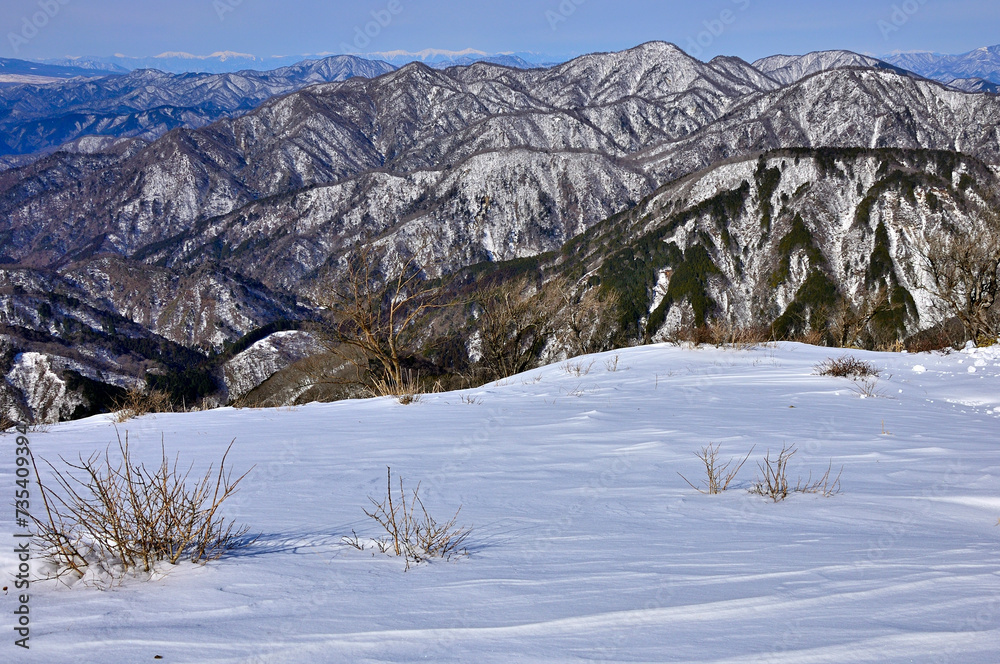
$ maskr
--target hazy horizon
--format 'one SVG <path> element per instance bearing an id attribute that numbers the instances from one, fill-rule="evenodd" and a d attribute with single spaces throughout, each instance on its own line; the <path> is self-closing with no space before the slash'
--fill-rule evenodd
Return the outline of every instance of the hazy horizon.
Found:
<path id="1" fill-rule="evenodd" d="M 648 41 L 670 41 L 699 59 L 729 54 L 750 61 L 772 54 L 800 54 L 818 50 L 843 49 L 871 55 L 918 51 L 959 54 L 997 43 L 1000 5 L 982 0 L 936 3 L 925 0 L 874 2 L 846 0 L 835 9 L 785 0 L 713 0 L 695 5 L 678 2 L 575 0 L 489 2 L 481 1 L 374 0 L 367 2 L 301 0 L 289 3 L 264 3 L 245 0 L 183 0 L 136 3 L 119 0 L 96 0 L 86 3 L 69 0 L 8 0 L 0 10 L 0 27 L 4 28 L 2 57 L 37 59 L 123 55 L 146 59 L 169 51 L 204 56 L 218 52 L 249 54 L 261 59 L 404 51 L 413 53 L 428 49 L 455 51 L 472 49 L 488 53 L 535 53 L 557 60 L 593 52 L 623 50 Z"/>

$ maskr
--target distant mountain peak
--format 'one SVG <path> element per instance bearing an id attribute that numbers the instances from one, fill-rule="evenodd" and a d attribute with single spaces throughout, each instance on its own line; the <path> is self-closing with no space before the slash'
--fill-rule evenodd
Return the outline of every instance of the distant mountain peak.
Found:
<path id="1" fill-rule="evenodd" d="M 882 57 L 885 61 L 923 76 L 946 83 L 956 79 L 982 79 L 993 84 L 1000 84 L 1000 45 L 981 47 L 962 54 L 950 55 L 927 51 L 896 52 Z"/>
<path id="2" fill-rule="evenodd" d="M 180 58 L 198 60 L 217 59 L 224 60 L 239 58 L 239 59 L 258 60 L 255 55 L 230 51 L 218 51 L 208 55 L 197 55 L 185 52 L 172 51 L 159 54 L 151 57 L 159 59 L 176 58 Z M 119 56 L 123 58 L 128 56 Z"/>
<path id="3" fill-rule="evenodd" d="M 490 54 L 476 49 L 469 48 L 459 51 L 455 51 L 440 49 L 429 48 L 415 52 L 411 52 L 403 50 L 398 50 L 368 53 L 368 56 L 391 58 L 411 57 L 421 59 L 425 59 L 438 57 L 449 58 L 459 58 L 472 55 L 477 56 L 486 56 Z"/>

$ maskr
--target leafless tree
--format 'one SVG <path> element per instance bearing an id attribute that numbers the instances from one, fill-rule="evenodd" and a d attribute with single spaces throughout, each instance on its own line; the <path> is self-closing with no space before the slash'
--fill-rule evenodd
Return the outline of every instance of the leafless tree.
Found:
<path id="1" fill-rule="evenodd" d="M 585 291 L 581 294 L 574 286 L 560 279 L 554 284 L 561 301 L 561 323 L 560 336 L 569 356 L 574 356 L 605 351 L 613 348 L 618 340 L 618 330 L 617 318 L 613 315 L 618 303 L 617 295 L 612 294 L 601 297 L 596 288 Z"/>
<path id="2" fill-rule="evenodd" d="M 873 328 L 876 318 L 893 313 L 906 306 L 901 302 L 892 303 L 888 287 L 883 283 L 875 289 L 862 291 L 855 298 L 858 304 L 854 304 L 847 298 L 843 299 L 830 317 L 830 332 L 837 346 L 844 348 L 853 347 L 859 348 L 866 347 L 866 339 L 870 340 L 877 347 L 876 337 L 885 336 Z"/>
<path id="3" fill-rule="evenodd" d="M 538 289 L 528 278 L 521 278 L 483 290 L 473 298 L 480 309 L 478 324 L 482 346 L 482 358 L 479 363 L 488 380 L 498 379 L 530 369 L 556 329 L 556 318 L 555 313 L 558 303 L 551 289 Z"/>
<path id="4" fill-rule="evenodd" d="M 418 324 L 431 310 L 449 306 L 447 280 L 429 278 L 415 257 L 396 254 L 386 256 L 374 242 L 361 242 L 347 256 L 345 268 L 330 290 L 325 302 L 332 314 L 332 335 L 338 354 L 357 368 L 357 380 L 372 385 L 381 385 L 390 390 L 400 390 L 407 386 L 408 377 L 404 367 L 405 360 L 415 352 L 420 330 Z"/>
<path id="5" fill-rule="evenodd" d="M 1000 219 L 994 209 L 973 214 L 970 229 L 949 233 L 941 230 L 927 238 L 920 250 L 931 282 L 926 288 L 942 304 L 944 309 L 962 323 L 967 338 L 979 343 L 996 337 L 996 318 L 993 310 L 1000 287 Z"/>

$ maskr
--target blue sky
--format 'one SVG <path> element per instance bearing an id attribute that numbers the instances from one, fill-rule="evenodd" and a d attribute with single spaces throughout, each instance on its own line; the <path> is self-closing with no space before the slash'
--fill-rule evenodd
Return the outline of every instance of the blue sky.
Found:
<path id="1" fill-rule="evenodd" d="M 151 56 L 168 50 L 201 54 L 229 50 L 262 56 L 342 52 L 366 29 L 372 36 L 364 51 L 476 48 L 488 52 L 533 51 L 564 57 L 588 52 L 624 49 L 649 40 L 671 41 L 706 60 L 716 54 L 736 55 L 749 60 L 776 53 L 796 54 L 838 47 L 878 55 L 899 50 L 929 50 L 956 54 L 1000 42 L 1000 3 L 995 0 L 848 0 L 805 2 L 798 0 L 709 0 L 705 2 L 636 0 L 350 0 L 284 0 L 3 0 L 0 10 L 1 57 L 47 58 L 68 55 L 111 55 Z"/>

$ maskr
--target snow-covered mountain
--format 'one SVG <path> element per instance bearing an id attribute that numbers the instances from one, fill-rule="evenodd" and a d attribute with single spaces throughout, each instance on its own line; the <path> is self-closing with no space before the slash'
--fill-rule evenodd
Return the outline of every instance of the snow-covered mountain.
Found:
<path id="1" fill-rule="evenodd" d="M 889 69 L 902 73 L 900 69 L 878 59 L 843 50 L 815 52 L 800 56 L 775 55 L 755 61 L 753 66 L 776 81 L 784 85 L 789 85 L 816 73 L 853 67 Z"/>
<path id="2" fill-rule="evenodd" d="M 720 227 L 703 220 L 703 232 L 718 236 L 706 250 L 731 285 L 742 282 L 735 255 L 766 246 L 773 254 L 798 210 L 813 238 L 831 237 L 804 205 L 818 205 L 826 222 L 842 230 L 883 177 L 901 164 L 926 178 L 914 185 L 916 204 L 907 196 L 878 199 L 874 208 L 923 230 L 941 223 L 944 213 L 930 209 L 931 196 L 948 208 L 968 203 L 952 178 L 966 174 L 986 188 L 1000 159 L 1000 101 L 993 95 L 971 94 L 883 66 L 870 67 L 842 52 L 772 60 L 767 66 L 796 80 L 786 85 L 736 57 L 700 62 L 670 44 L 652 42 L 623 52 L 588 55 L 548 69 L 519 69 L 483 63 L 437 70 L 417 62 L 376 77 L 325 83 L 269 99 L 246 113 L 197 129 L 176 129 L 154 141 L 77 139 L 72 148 L 0 173 L 0 231 L 2 263 L 69 278 L 88 295 L 79 299 L 185 347 L 219 350 L 258 326 L 304 315 L 295 302 L 312 303 L 354 241 L 376 235 L 386 247 L 420 247 L 431 271 L 535 257 L 558 251 L 622 211 L 666 223 L 659 210 L 634 207 L 664 185 L 705 172 L 704 191 L 738 191 L 744 178 L 750 189 Z M 857 294 L 857 279 L 833 266 L 862 264 L 880 232 L 878 223 L 858 230 L 852 244 L 821 244 L 826 276 L 843 298 Z M 753 196 L 759 154 L 791 149 L 807 152 L 781 159 L 781 193 L 790 197 L 769 202 L 778 231 L 760 231 L 761 202 Z M 232 78 L 191 76 L 135 93 L 140 103 L 159 103 L 187 80 L 196 94 L 234 104 L 242 97 Z M 792 305 L 809 267 L 798 264 L 764 309 L 779 317 Z M 652 312 L 656 275 L 636 281 L 638 314 L 627 322 L 636 336 Z M 753 293 L 710 291 L 719 310 L 749 321 Z M 919 274 L 895 278 L 912 295 L 917 315 L 903 325 L 907 334 L 935 320 L 915 293 Z M 136 289 L 100 300 L 101 284 L 115 283 L 108 258 L 126 265 Z M 900 271 L 910 256 L 900 228 L 886 221 Z M 837 149 L 847 184 L 836 185 L 823 150 Z M 805 186 L 832 192 L 828 200 L 795 194 Z M 745 282 L 759 289 L 769 275 L 754 267 Z M 662 199 L 678 210 L 692 207 L 682 197 Z M 661 238 L 685 252 L 689 237 Z M 44 333 L 62 339 L 62 327 L 49 325 Z M 717 243 L 725 227 L 734 246 Z M 601 269 L 602 253 L 586 269 Z"/>
<path id="3" fill-rule="evenodd" d="M 302 60 L 304 56 L 285 56 L 263 57 L 250 54 L 228 51 L 221 51 L 206 55 L 199 55 L 182 52 L 166 52 L 155 56 L 139 57 L 117 54 L 110 56 L 80 56 L 43 59 L 38 61 L 46 64 L 85 67 L 119 72 L 143 69 L 154 69 L 175 74 L 194 73 L 232 73 L 248 70 L 262 71 L 292 65 Z"/>
<path id="4" fill-rule="evenodd" d="M 1000 85 L 1000 45 L 978 48 L 960 55 L 948 55 L 930 52 L 911 52 L 888 55 L 881 58 L 886 62 L 929 78 L 946 82 L 956 79 L 981 78 Z"/>
<path id="5" fill-rule="evenodd" d="M 28 155 L 51 150 L 82 137 L 138 138 L 151 141 L 178 127 L 199 128 L 222 118 L 238 115 L 273 97 L 295 91 L 312 84 L 345 80 L 354 76 L 375 77 L 393 70 L 389 64 L 345 56 L 303 62 L 269 72 L 245 71 L 233 74 L 171 74 L 155 70 L 139 70 L 123 75 L 106 76 L 96 79 L 79 79 L 43 85 L 19 85 L 0 89 L 0 155 Z"/>
<path id="6" fill-rule="evenodd" d="M 66 79 L 81 78 L 93 78 L 106 76 L 113 72 L 76 65 L 64 64 L 45 64 L 24 60 L 0 58 L 0 90 L 9 85 L 24 84 L 40 84 L 56 82 Z"/>
<path id="7" fill-rule="evenodd" d="M 143 69 L 151 69 L 178 74 L 198 72 L 219 74 L 242 72 L 250 70 L 264 71 L 293 66 L 307 60 L 316 60 L 348 55 L 363 59 L 382 61 L 400 67 L 411 62 L 422 62 L 434 68 L 463 65 L 483 61 L 518 68 L 527 68 L 553 64 L 562 61 L 556 57 L 529 52 L 490 53 L 471 48 L 458 51 L 439 49 L 426 49 L 415 52 L 401 50 L 365 53 L 270 56 L 265 57 L 233 52 L 219 52 L 208 55 L 197 55 L 180 52 L 169 52 L 149 57 L 134 57 L 125 55 L 72 57 L 43 59 L 36 62 L 54 66 L 83 68 L 121 73 Z"/>
<path id="8" fill-rule="evenodd" d="M 930 277 L 920 251 L 926 238 L 945 233 L 970 231 L 970 210 L 982 206 L 998 183 L 994 169 L 979 161 L 953 152 L 844 148 L 778 150 L 754 159 L 731 159 L 665 185 L 639 205 L 600 224 L 569 242 L 548 268 L 566 274 L 595 274 L 604 290 L 619 297 L 622 320 L 633 338 L 658 339 L 718 317 L 737 327 L 770 327 L 779 338 L 835 326 L 836 310 L 864 307 L 879 290 L 888 294 L 885 317 L 871 333 L 883 345 L 943 322 L 940 302 L 930 296 Z"/>
<path id="9" fill-rule="evenodd" d="M 384 61 L 399 67 L 414 62 L 421 62 L 435 68 L 469 65 L 478 62 L 485 62 L 517 68 L 528 68 L 540 66 L 551 66 L 560 60 L 554 57 L 533 53 L 524 52 L 510 53 L 490 53 L 471 48 L 458 51 L 435 49 L 426 49 L 415 52 L 399 50 L 357 54 L 361 57 Z"/>
<path id="10" fill-rule="evenodd" d="M 946 82 L 950 87 L 967 92 L 979 92 L 992 94 L 996 94 L 1000 93 L 1000 85 L 981 78 L 963 78 L 961 79 L 955 79 Z"/>

